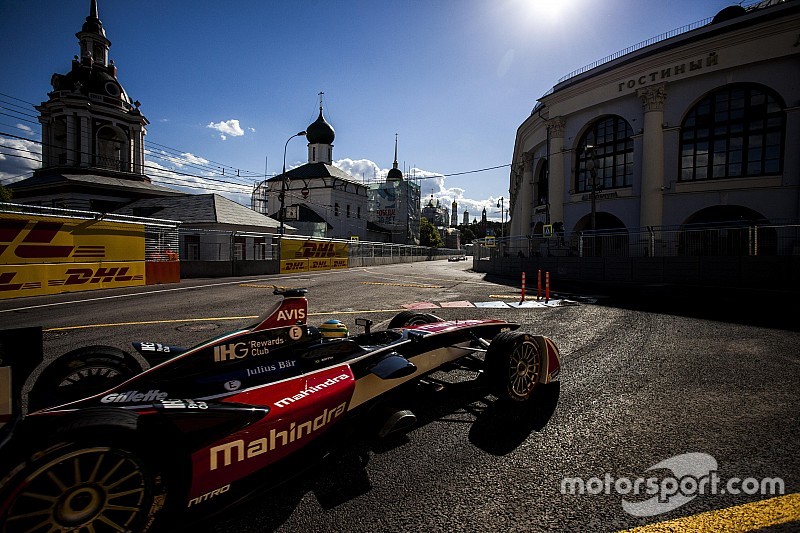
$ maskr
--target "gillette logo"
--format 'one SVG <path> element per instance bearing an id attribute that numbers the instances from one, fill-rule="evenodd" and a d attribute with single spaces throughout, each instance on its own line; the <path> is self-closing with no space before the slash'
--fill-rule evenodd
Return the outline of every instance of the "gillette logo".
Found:
<path id="1" fill-rule="evenodd" d="M 142 394 L 140 391 L 131 391 L 120 393 L 114 393 L 104 396 L 101 400 L 102 403 L 116 403 L 139 402 L 148 402 L 161 401 L 166 399 L 169 393 L 163 392 L 159 390 L 150 390 Z"/>

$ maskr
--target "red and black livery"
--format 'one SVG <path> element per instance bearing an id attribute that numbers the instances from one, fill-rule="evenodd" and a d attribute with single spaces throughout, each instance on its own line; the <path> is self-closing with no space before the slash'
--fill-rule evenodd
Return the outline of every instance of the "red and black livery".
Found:
<path id="1" fill-rule="evenodd" d="M 288 471 L 293 461 L 322 456 L 330 442 L 343 439 L 347 429 L 384 415 L 375 427 L 381 436 L 408 428 L 416 420 L 410 411 L 387 411 L 382 403 L 396 389 L 468 357 L 482 364 L 481 376 L 499 399 L 512 406 L 530 401 L 536 388 L 558 379 L 561 358 L 551 339 L 518 331 L 519 325 L 500 320 L 447 321 L 430 314 L 407 311 L 394 316 L 385 330 L 371 331 L 371 320 L 356 320 L 365 333 L 328 339 L 307 322 L 306 289 L 275 289 L 281 299 L 252 326 L 225 334 L 187 349 L 156 343 L 133 343 L 150 365 L 145 370 L 132 355 L 110 346 L 90 346 L 62 355 L 34 374 L 35 362 L 41 361 L 41 330 L 32 329 L 0 332 L 0 396 L 0 453 L 0 531 L 122 530 L 145 531 L 176 516 L 201 515 L 236 500 L 237 491 L 246 492 L 257 475 Z M 23 382 L 36 373 L 27 396 L 27 409 L 22 410 Z M 29 353 L 38 344 L 38 354 Z"/>

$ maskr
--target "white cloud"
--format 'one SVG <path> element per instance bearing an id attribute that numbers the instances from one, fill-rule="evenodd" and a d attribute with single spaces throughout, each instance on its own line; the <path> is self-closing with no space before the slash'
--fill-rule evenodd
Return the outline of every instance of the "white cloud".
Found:
<path id="1" fill-rule="evenodd" d="M 484 207 L 487 212 L 487 219 L 500 221 L 500 210 L 497 206 L 500 197 L 491 197 L 479 200 L 465 197 L 465 189 L 458 187 L 447 187 L 444 174 L 413 167 L 404 173 L 404 177 L 408 179 L 415 179 L 420 186 L 421 202 L 424 206 L 432 197 L 434 202 L 438 201 L 443 206 L 451 207 L 453 200 L 457 201 L 458 222 L 462 222 L 465 209 L 469 214 L 469 223 L 476 219 L 480 220 Z M 369 159 L 360 159 L 356 160 L 345 158 L 332 163 L 337 167 L 351 175 L 356 181 L 372 182 L 385 180 L 389 169 L 383 169 Z M 504 198 L 504 215 L 507 219 L 508 198 Z"/>
<path id="2" fill-rule="evenodd" d="M 355 179 L 366 183 L 380 181 L 384 180 L 388 170 L 382 170 L 377 164 L 370 160 L 366 159 L 353 160 L 348 158 L 333 161 L 334 166 L 348 173 Z"/>
<path id="3" fill-rule="evenodd" d="M 223 121 L 216 123 L 210 122 L 207 127 L 218 131 L 222 140 L 226 140 L 228 136 L 236 137 L 245 135 L 245 133 L 237 119 L 230 119 L 232 120 Z"/>
<path id="4" fill-rule="evenodd" d="M 199 156 L 196 156 L 190 153 L 182 153 L 181 156 L 184 160 L 191 164 L 204 165 L 208 164 L 209 162 L 208 160 Z"/>
<path id="5" fill-rule="evenodd" d="M 15 126 L 19 129 L 29 133 L 33 133 L 33 129 L 28 126 L 23 124 L 18 124 Z"/>
<path id="6" fill-rule="evenodd" d="M 34 170 L 41 168 L 41 145 L 31 141 L 19 139 L 11 139 L 0 137 L 0 177 L 0 183 L 5 185 L 31 176 Z"/>
<path id="7" fill-rule="evenodd" d="M 153 183 L 191 194 L 204 194 L 215 193 L 230 199 L 243 205 L 250 206 L 251 186 L 234 183 L 222 183 L 204 178 L 212 177 L 216 180 L 220 180 L 221 176 L 207 172 L 192 171 L 197 176 L 187 176 L 170 172 L 170 168 L 148 159 L 146 163 L 147 167 L 147 174 L 151 179 Z M 191 154 L 182 154 L 191 156 L 197 161 L 205 161 Z M 173 162 L 177 168 L 182 166 Z"/>

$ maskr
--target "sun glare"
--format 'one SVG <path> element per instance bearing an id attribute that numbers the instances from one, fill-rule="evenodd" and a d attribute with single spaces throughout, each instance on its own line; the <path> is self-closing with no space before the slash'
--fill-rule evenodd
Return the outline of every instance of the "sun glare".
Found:
<path id="1" fill-rule="evenodd" d="M 561 22 L 569 16 L 576 8 L 579 0 L 516 0 L 515 3 L 520 15 L 528 19 L 534 18 L 543 22 L 552 23 Z"/>

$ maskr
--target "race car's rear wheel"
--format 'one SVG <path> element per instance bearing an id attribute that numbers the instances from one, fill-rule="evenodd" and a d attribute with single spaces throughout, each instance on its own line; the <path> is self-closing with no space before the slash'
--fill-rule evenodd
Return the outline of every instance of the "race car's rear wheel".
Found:
<path id="1" fill-rule="evenodd" d="M 486 373 L 494 393 L 500 398 L 523 402 L 530 399 L 540 379 L 542 368 L 542 352 L 539 344 L 534 336 L 520 331 L 509 331 L 498 334 L 491 342 L 486 354 Z"/>
<path id="2" fill-rule="evenodd" d="M 388 324 L 388 329 L 408 327 L 413 326 L 432 323 L 441 322 L 442 319 L 432 314 L 413 311 L 402 311 L 393 317 Z"/>
<path id="3" fill-rule="evenodd" d="M 136 359 L 126 352 L 115 347 L 98 345 L 80 348 L 62 355 L 47 366 L 36 380 L 29 395 L 29 411 L 32 411 L 73 401 L 105 391 L 129 379 L 142 371 L 142 367 Z"/>
<path id="4" fill-rule="evenodd" d="M 152 527 L 166 500 L 162 473 L 132 446 L 109 444 L 84 444 L 77 442 L 61 442 L 41 451 L 36 451 L 16 467 L 17 472 L 2 488 L 0 512 L 0 522 L 4 533 L 25 531 L 146 531 Z"/>

